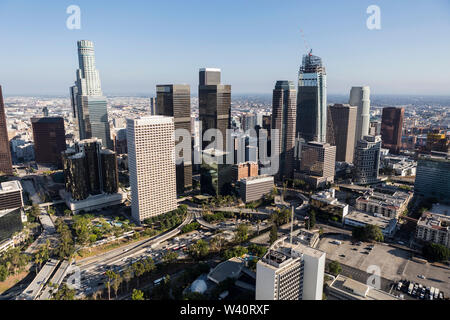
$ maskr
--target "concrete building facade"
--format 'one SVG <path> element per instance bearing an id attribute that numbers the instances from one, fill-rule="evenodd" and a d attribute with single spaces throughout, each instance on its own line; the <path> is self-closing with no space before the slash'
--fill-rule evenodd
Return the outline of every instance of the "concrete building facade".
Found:
<path id="1" fill-rule="evenodd" d="M 370 136 L 366 135 L 362 140 L 358 140 L 355 151 L 355 155 L 354 160 L 355 170 L 354 181 L 359 184 L 367 184 L 374 183 L 378 181 L 378 177 L 380 164 L 381 142 L 381 136 Z"/>
<path id="2" fill-rule="evenodd" d="M 325 263 L 325 253 L 301 244 L 299 240 L 294 237 L 291 244 L 286 236 L 275 242 L 269 249 L 262 259 L 258 260 L 256 275 L 256 300 L 322 300 Z"/>
<path id="3" fill-rule="evenodd" d="M 160 116 L 150 116 L 133 119 L 127 119 L 128 166 L 129 166 L 132 201 L 132 216 L 135 221 L 140 222 L 147 218 L 156 216 L 177 209 L 176 192 L 175 138 L 174 133 L 174 121 L 172 117 Z"/>

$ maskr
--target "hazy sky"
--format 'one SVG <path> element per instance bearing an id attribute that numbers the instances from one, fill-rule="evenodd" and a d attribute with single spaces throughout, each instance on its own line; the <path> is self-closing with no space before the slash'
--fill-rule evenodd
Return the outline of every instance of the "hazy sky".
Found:
<path id="1" fill-rule="evenodd" d="M 307 50 L 301 35 L 300 28 L 314 54 L 322 57 L 328 73 L 328 93 L 347 94 L 353 85 L 369 85 L 374 94 L 427 94 L 450 95 L 450 0 L 422 1 L 398 0 L 311 1 L 291 0 L 227 0 L 89 1 L 73 0 L 43 1 L 0 0 L 0 80 L 5 95 L 22 94 L 68 94 L 68 88 L 74 81 L 77 62 L 76 40 L 91 39 L 95 44 L 97 67 L 100 73 L 103 91 L 107 94 L 153 94 L 156 84 L 173 83 L 189 83 L 194 94 L 197 90 L 199 67 L 217 67 L 222 69 L 222 83 L 231 84 L 233 93 L 271 93 L 276 80 L 296 80 L 301 57 Z M 81 9 L 81 30 L 66 29 L 66 7 L 76 3 Z M 366 27 L 367 7 L 374 4 L 381 8 L 381 30 L 370 30 Z"/>

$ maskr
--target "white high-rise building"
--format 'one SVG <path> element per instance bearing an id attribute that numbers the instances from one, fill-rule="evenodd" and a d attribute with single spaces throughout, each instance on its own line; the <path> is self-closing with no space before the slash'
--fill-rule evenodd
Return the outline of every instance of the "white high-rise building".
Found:
<path id="1" fill-rule="evenodd" d="M 177 209 L 176 190 L 175 142 L 174 125 L 173 117 L 159 116 L 150 116 L 133 119 L 127 119 L 127 131 L 128 163 L 129 169 L 132 200 L 132 216 L 134 220 L 140 222 L 147 218 L 156 216 Z"/>
<path id="2" fill-rule="evenodd" d="M 363 86 L 361 87 L 352 87 L 351 89 L 349 103 L 352 106 L 356 106 L 357 108 L 356 122 L 355 139 L 355 147 L 359 140 L 363 139 L 363 137 L 369 135 L 370 117 L 370 90 L 369 86 Z"/>
<path id="3" fill-rule="evenodd" d="M 326 253 L 301 244 L 297 237 L 293 237 L 292 244 L 288 237 L 283 237 L 275 242 L 269 249 L 262 259 L 258 261 L 256 275 L 256 300 L 322 300 L 325 263 Z"/>

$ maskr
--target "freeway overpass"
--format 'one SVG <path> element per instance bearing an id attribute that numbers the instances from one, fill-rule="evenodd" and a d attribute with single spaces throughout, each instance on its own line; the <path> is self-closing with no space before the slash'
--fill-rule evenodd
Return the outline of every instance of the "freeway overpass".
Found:
<path id="1" fill-rule="evenodd" d="M 23 292 L 16 300 L 35 300 L 38 296 L 58 265 L 59 261 L 55 259 L 51 259 L 45 264 L 37 275 L 32 282 Z"/>

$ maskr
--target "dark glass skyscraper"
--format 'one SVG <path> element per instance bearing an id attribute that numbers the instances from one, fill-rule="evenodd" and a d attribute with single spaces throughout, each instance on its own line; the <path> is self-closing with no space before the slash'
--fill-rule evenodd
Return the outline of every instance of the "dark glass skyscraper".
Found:
<path id="1" fill-rule="evenodd" d="M 299 72 L 298 89 L 296 123 L 296 137 L 303 138 L 306 142 L 311 141 L 326 142 L 327 110 L 326 75 L 325 66 L 324 68 L 321 58 L 313 55 L 310 53 L 303 56 L 302 64 Z"/>
<path id="2" fill-rule="evenodd" d="M 296 97 L 297 93 L 293 81 L 277 81 L 273 93 L 272 116 L 272 129 L 276 129 L 279 130 L 279 140 L 280 138 L 278 154 L 280 155 L 279 174 L 279 178 L 292 178 L 293 174 L 294 164 L 295 131 L 296 107 Z"/>
<path id="3" fill-rule="evenodd" d="M 387 107 L 383 108 L 382 117 L 381 129 L 382 147 L 389 149 L 393 153 L 398 153 L 400 149 L 401 145 L 401 141 L 403 124 L 404 112 L 404 108 Z"/>
<path id="4" fill-rule="evenodd" d="M 200 69 L 199 80 L 199 119 L 202 126 L 202 136 L 207 129 L 218 129 L 222 133 L 223 139 L 223 145 L 222 148 L 215 147 L 224 151 L 226 148 L 226 130 L 231 128 L 231 85 L 226 85 L 220 84 L 220 69 L 205 68 Z M 202 146 L 202 150 L 211 143 L 206 141 Z"/>
<path id="5" fill-rule="evenodd" d="M 6 118 L 4 103 L 2 93 L 2 88 L 0 85 L 0 174 L 12 175 L 13 174 L 11 154 L 8 135 L 7 129 Z"/>
<path id="6" fill-rule="evenodd" d="M 217 161 L 218 157 L 225 159 L 227 147 L 227 129 L 231 129 L 231 85 L 226 85 L 220 84 L 220 69 L 204 68 L 199 71 L 199 119 L 201 126 L 202 138 L 208 129 L 216 129 L 220 131 L 223 139 L 221 144 L 216 141 L 211 142 L 202 140 L 202 149 L 203 161 L 201 167 L 201 192 L 210 194 L 215 196 L 229 193 L 231 190 L 231 164 L 226 164 L 224 159 L 222 164 Z M 213 159 L 213 161 L 206 162 L 205 158 Z"/>
<path id="7" fill-rule="evenodd" d="M 174 119 L 175 130 L 180 129 L 186 129 L 189 133 L 189 141 L 187 142 L 190 150 L 191 144 L 191 122 L 190 89 L 189 85 L 174 85 L 157 85 L 156 88 L 157 93 L 156 106 L 156 115 L 160 115 L 173 117 Z M 180 154 L 179 156 L 183 158 L 183 163 L 179 164 L 176 169 L 177 193 L 180 194 L 192 187 L 192 163 L 191 152 L 188 154 Z M 179 141 L 178 135 L 175 141 Z"/>
<path id="8" fill-rule="evenodd" d="M 64 121 L 63 117 L 44 117 L 40 118 L 31 118 L 35 153 L 35 159 L 37 163 L 46 164 L 50 164 L 60 168 L 62 167 L 62 159 L 61 154 L 66 148 L 65 136 Z"/>
<path id="9" fill-rule="evenodd" d="M 63 154 L 63 166 L 64 170 L 66 191 L 70 192 L 74 200 L 81 200 L 85 199 L 90 195 L 94 195 L 103 193 L 112 194 L 118 192 L 118 173 L 116 156 L 115 152 L 108 149 L 102 149 L 102 145 L 100 141 L 96 139 L 88 139 L 77 142 L 73 149 L 67 149 Z"/>
<path id="10" fill-rule="evenodd" d="M 74 116 L 78 129 L 80 140 L 89 139 L 95 137 L 101 139 L 104 146 L 109 149 L 113 149 L 113 143 L 110 136 L 110 129 L 107 112 L 107 103 L 106 99 L 103 95 L 101 88 L 100 80 L 98 71 L 95 66 L 95 59 L 94 46 L 92 41 L 82 40 L 77 42 L 78 46 L 79 69 L 77 70 L 75 86 L 70 87 L 71 100 Z"/>

